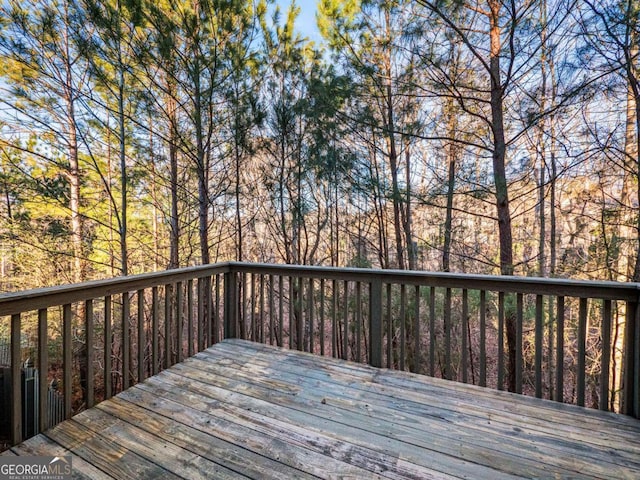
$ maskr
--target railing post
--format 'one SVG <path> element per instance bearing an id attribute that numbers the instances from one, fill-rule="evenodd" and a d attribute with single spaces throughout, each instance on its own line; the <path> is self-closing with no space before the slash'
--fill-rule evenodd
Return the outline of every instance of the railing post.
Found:
<path id="1" fill-rule="evenodd" d="M 370 350 L 369 362 L 371 366 L 378 367 L 382 367 L 383 360 L 382 357 L 383 330 L 382 313 L 382 282 L 380 278 L 374 278 L 370 284 L 369 304 L 370 310 L 369 346 Z"/>
<path id="2" fill-rule="evenodd" d="M 48 428 L 48 410 L 47 408 L 48 388 L 48 311 L 46 308 L 38 309 L 38 371 L 39 375 L 38 392 L 38 418 L 39 420 L 36 431 L 41 433 Z"/>
<path id="3" fill-rule="evenodd" d="M 229 271 L 224 273 L 224 282 L 223 286 L 224 292 L 224 338 L 237 338 L 236 325 L 236 298 L 237 284 L 236 273 L 233 271 Z"/>
<path id="4" fill-rule="evenodd" d="M 640 419 L 640 321 L 638 317 L 640 314 L 640 308 L 638 308 L 638 302 L 627 302 L 626 311 L 624 354 L 624 386 L 623 413 Z"/>
<path id="5" fill-rule="evenodd" d="M 72 412 L 72 403 L 71 399 L 72 393 L 72 360 L 73 349 L 72 338 L 72 308 L 71 304 L 65 304 L 63 307 L 63 379 L 64 405 L 64 418 L 67 419 L 71 418 Z"/>
<path id="6" fill-rule="evenodd" d="M 22 441 L 22 384 L 21 379 L 22 369 L 21 346 L 21 316 L 19 313 L 11 315 L 11 407 L 12 411 L 11 420 L 11 441 L 14 446 Z"/>

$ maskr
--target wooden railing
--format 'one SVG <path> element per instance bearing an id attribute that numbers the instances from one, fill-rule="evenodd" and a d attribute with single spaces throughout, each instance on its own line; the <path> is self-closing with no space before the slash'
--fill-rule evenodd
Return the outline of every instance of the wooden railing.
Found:
<path id="1" fill-rule="evenodd" d="M 11 345 L 11 441 L 16 444 L 23 439 L 20 381 L 24 335 L 37 331 L 37 359 L 31 359 L 41 373 L 39 404 L 39 431 L 48 427 L 46 391 L 53 378 L 61 385 L 66 418 L 154 374 L 224 338 L 235 337 L 361 362 L 505 390 L 510 380 L 516 392 L 640 417 L 640 327 L 638 303 L 640 284 L 402 271 L 256 264 L 232 262 L 0 295 L 0 322 L 10 323 Z M 515 327 L 514 344 L 507 344 L 507 326 Z M 510 372 L 509 359 L 515 360 L 514 371 Z"/>

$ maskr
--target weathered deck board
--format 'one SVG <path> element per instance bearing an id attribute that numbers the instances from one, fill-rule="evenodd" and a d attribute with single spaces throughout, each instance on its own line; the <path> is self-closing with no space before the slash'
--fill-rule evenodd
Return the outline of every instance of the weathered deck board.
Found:
<path id="1" fill-rule="evenodd" d="M 407 411 L 414 416 L 410 423 L 425 421 L 437 407 L 437 418 L 467 428 L 472 427 L 492 433 L 501 432 L 511 437 L 515 436 L 524 439 L 530 436 L 532 442 L 538 442 L 542 437 L 557 438 L 560 430 L 563 437 L 586 443 L 596 450 L 601 449 L 610 454 L 611 446 L 621 442 L 628 443 L 626 450 L 619 453 L 626 456 L 640 466 L 640 438 L 638 434 L 638 421 L 629 417 L 595 411 L 506 393 L 467 386 L 474 395 L 460 394 L 457 388 L 463 385 L 431 378 L 425 383 L 424 378 L 409 374 L 404 382 L 397 381 L 402 372 L 356 368 L 338 361 L 324 362 L 321 368 L 306 368 L 301 370 L 301 366 L 311 367 L 312 358 L 296 356 L 290 363 L 280 361 L 277 369 L 298 375 L 302 372 L 311 379 L 326 383 L 329 389 L 337 376 L 350 376 L 349 387 L 353 389 L 347 396 L 351 398 L 364 396 L 382 399 L 382 404 L 405 415 Z M 222 357 L 215 363 L 234 367 L 250 358 L 252 364 L 268 365 L 268 358 L 252 349 L 246 352 L 235 349 L 229 357 Z M 487 403 L 486 399 L 492 400 L 494 393 L 508 396 L 506 400 Z M 521 400 L 534 401 L 536 405 L 527 407 L 519 404 Z M 592 428 L 589 438 L 584 438 L 585 425 Z M 230 352 L 222 347 L 216 350 L 216 355 L 220 355 L 222 351 Z M 563 444 L 556 443 L 553 448 L 563 449 Z M 438 381 L 446 388 L 439 388 Z M 295 382 L 300 383 L 294 375 Z M 280 380 L 286 377 L 279 375 Z"/>
<path id="2" fill-rule="evenodd" d="M 28 455 L 72 455 L 75 478 L 411 478 L 415 479 L 482 478 L 640 478 L 640 421 L 612 414 L 400 372 L 391 371 L 237 340 L 227 340 L 193 357 L 50 430 L 11 449 L 7 454 Z"/>
<path id="3" fill-rule="evenodd" d="M 360 412 L 365 404 L 366 413 L 377 418 L 390 418 L 407 429 L 430 429 L 434 437 L 442 438 L 444 443 L 453 438 L 470 444 L 474 454 L 482 452 L 486 447 L 501 450 L 505 444 L 509 444 L 511 456 L 520 456 L 519 473 L 526 473 L 525 465 L 532 463 L 532 474 L 551 458 L 555 458 L 554 465 L 563 468 L 565 475 L 576 468 L 571 459 L 572 445 L 558 439 L 556 434 L 531 430 L 521 418 L 513 419 L 507 424 L 498 416 L 481 413 L 477 416 L 469 415 L 458 404 L 458 411 L 451 411 L 447 399 L 437 398 L 435 404 L 439 415 L 433 416 L 433 407 L 424 405 L 416 401 L 406 402 L 407 392 L 405 388 L 391 402 L 389 391 L 381 394 L 372 388 L 365 392 L 360 389 L 363 382 L 351 383 L 346 387 L 342 384 L 336 389 L 336 374 L 330 380 L 318 379 L 317 370 L 301 369 L 298 357 L 294 373 L 287 375 L 285 362 L 278 363 L 279 381 L 287 380 L 289 387 L 300 385 L 306 392 L 319 388 L 324 394 L 332 396 L 331 405 L 350 411 Z M 630 445 L 629 451 L 612 457 L 610 442 L 607 447 L 590 445 L 591 457 L 599 462 L 580 472 L 603 476 L 623 474 L 619 464 L 640 468 L 640 451 Z M 217 361 L 215 365 L 232 362 L 234 372 L 242 371 L 240 364 L 246 360 L 236 350 L 234 355 Z M 260 361 L 255 353 L 251 363 L 254 365 Z M 311 382 L 300 376 L 300 371 L 304 375 L 310 375 Z M 454 454 L 469 458 L 462 451 Z M 404 400 L 400 405 L 396 400 Z M 204 368 L 210 368 L 208 362 Z M 577 439 L 583 444 L 584 439 Z"/>

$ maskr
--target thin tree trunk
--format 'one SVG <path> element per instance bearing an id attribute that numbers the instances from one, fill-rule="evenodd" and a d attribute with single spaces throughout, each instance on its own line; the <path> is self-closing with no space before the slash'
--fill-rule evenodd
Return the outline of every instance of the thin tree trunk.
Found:
<path id="1" fill-rule="evenodd" d="M 121 187 L 120 237 L 121 255 L 121 273 L 124 277 L 128 275 L 128 260 L 127 237 L 127 179 L 126 152 L 125 125 L 124 99 L 125 91 L 124 68 L 122 61 L 121 53 L 119 50 L 119 58 L 118 106 L 119 144 L 120 151 Z"/>
<path id="2" fill-rule="evenodd" d="M 442 269 L 445 273 L 450 271 L 450 258 L 452 238 L 453 209 L 455 186 L 455 176 L 457 156 L 457 149 L 455 143 L 451 141 L 446 146 L 446 152 L 448 163 L 447 192 L 447 200 L 445 216 L 444 237 L 442 263 Z M 447 125 L 447 137 L 453 138 L 457 131 L 457 120 L 453 108 L 453 99 L 447 101 L 446 111 Z"/>
<path id="3" fill-rule="evenodd" d="M 236 238 L 237 246 L 236 257 L 237 261 L 242 262 L 243 260 L 243 234 L 241 210 L 241 196 L 240 198 L 241 191 L 240 184 L 241 180 L 240 169 L 241 167 L 240 162 L 241 158 L 240 157 L 239 146 L 236 141 L 235 148 L 235 193 L 234 191 L 236 208 Z"/>
<path id="4" fill-rule="evenodd" d="M 411 271 L 417 269 L 417 252 L 413 242 L 412 221 L 411 198 L 411 147 L 409 138 L 406 136 L 405 143 L 405 167 L 406 197 L 404 225 L 405 229 L 405 237 L 407 252 L 408 267 Z"/>
<path id="5" fill-rule="evenodd" d="M 170 220 L 170 242 L 169 269 L 179 268 L 180 264 L 179 252 L 180 228 L 178 213 L 178 152 L 177 143 L 178 139 L 177 124 L 177 103 L 174 94 L 175 90 L 175 85 L 169 79 L 167 82 L 167 104 L 169 128 L 169 137 L 168 141 L 170 170 L 170 203 L 171 207 Z"/>
<path id="6" fill-rule="evenodd" d="M 201 262 L 203 265 L 210 264 L 210 258 L 208 234 L 208 211 L 209 207 L 208 176 L 208 160 L 204 145 L 204 130 L 202 108 L 202 99 L 203 93 L 201 85 L 201 70 L 197 60 L 194 70 L 194 122 L 196 141 L 196 160 L 198 183 L 199 235 Z"/>

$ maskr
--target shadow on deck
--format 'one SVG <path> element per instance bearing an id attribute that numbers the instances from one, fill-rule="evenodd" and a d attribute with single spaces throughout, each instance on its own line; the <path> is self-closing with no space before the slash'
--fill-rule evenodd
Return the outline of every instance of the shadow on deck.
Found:
<path id="1" fill-rule="evenodd" d="M 73 455 L 73 472 L 78 478 L 258 478 L 474 478 L 640 478 L 640 421 L 624 416 L 401 372 L 391 371 L 239 340 L 226 340 L 9 450 L 3 455 Z"/>

